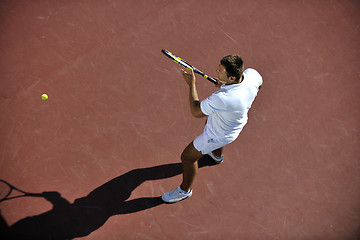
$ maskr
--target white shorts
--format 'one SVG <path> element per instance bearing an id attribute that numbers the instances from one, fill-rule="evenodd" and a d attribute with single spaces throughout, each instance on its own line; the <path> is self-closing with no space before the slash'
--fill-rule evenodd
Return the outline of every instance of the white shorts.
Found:
<path id="1" fill-rule="evenodd" d="M 226 138 L 215 138 L 210 136 L 204 131 L 201 135 L 196 138 L 193 142 L 194 147 L 203 154 L 205 155 L 230 143 L 236 139 Z"/>

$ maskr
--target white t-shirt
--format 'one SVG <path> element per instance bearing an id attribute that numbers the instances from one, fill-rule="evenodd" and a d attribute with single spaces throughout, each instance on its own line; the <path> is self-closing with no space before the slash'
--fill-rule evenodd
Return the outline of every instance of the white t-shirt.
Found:
<path id="1" fill-rule="evenodd" d="M 209 117 L 204 131 L 210 136 L 217 138 L 225 138 L 229 140 L 235 140 L 238 136 L 244 126 L 247 122 L 248 116 L 248 112 L 259 90 L 259 87 L 262 83 L 262 77 L 256 70 L 249 68 L 244 71 L 244 79 L 240 84 L 222 85 L 220 90 L 217 91 L 209 97 L 201 102 L 200 106 L 203 113 Z"/>

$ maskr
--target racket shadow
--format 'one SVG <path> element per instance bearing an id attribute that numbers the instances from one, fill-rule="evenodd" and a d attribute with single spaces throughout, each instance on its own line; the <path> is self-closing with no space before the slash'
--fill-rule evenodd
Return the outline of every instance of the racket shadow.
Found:
<path id="1" fill-rule="evenodd" d="M 7 231 L 8 239 L 70 239 L 86 236 L 98 229 L 112 216 L 122 214 L 128 214 L 137 212 L 152 208 L 163 204 L 161 197 L 144 197 L 131 200 L 127 200 L 135 189 L 140 185 L 146 181 L 165 179 L 178 175 L 182 173 L 182 167 L 181 163 L 169 164 L 132 170 L 122 175 L 111 180 L 95 189 L 86 196 L 75 200 L 74 203 L 70 203 L 57 192 L 46 192 L 42 193 L 43 197 L 47 200 L 52 203 L 53 207 L 50 211 L 35 216 L 27 217 L 7 227 Z M 207 166 L 215 165 L 209 157 L 204 157 L 198 161 L 199 168 Z"/>

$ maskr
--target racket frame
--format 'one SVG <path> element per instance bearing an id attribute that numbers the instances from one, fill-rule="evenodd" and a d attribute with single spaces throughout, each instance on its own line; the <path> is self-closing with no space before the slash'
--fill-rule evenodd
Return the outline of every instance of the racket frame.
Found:
<path id="1" fill-rule="evenodd" d="M 18 188 L 17 188 L 4 180 L 0 179 L 0 182 L 2 182 L 6 184 L 9 188 L 9 190 L 5 196 L 0 199 L 0 202 L 12 199 L 23 197 L 30 196 L 39 197 L 44 196 L 40 193 L 30 193 L 23 191 Z M 18 195 L 10 197 L 8 197 L 12 194 L 13 190 L 15 190 L 21 193 L 23 195 Z"/>
<path id="2" fill-rule="evenodd" d="M 163 54 L 171 59 L 176 63 L 187 69 L 191 70 L 191 69 L 196 73 L 202 76 L 208 80 L 216 85 L 218 84 L 218 81 L 215 79 L 205 74 L 196 68 L 191 65 L 181 58 L 177 56 L 171 52 L 167 50 L 163 49 L 161 50 Z"/>

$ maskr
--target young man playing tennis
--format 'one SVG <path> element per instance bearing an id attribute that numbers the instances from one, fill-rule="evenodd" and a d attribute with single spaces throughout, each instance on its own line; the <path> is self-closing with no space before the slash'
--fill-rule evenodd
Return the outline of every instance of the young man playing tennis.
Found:
<path id="1" fill-rule="evenodd" d="M 247 114 L 263 82 L 260 74 L 255 69 L 246 69 L 244 72 L 244 66 L 243 61 L 239 55 L 230 55 L 222 58 L 217 70 L 218 78 L 218 84 L 222 88 L 200 103 L 196 87 L 196 79 L 192 70 L 190 74 L 182 70 L 182 74 L 190 89 L 189 96 L 191 113 L 194 117 L 199 118 L 208 116 L 207 122 L 203 133 L 199 136 L 185 148 L 181 156 L 183 168 L 183 180 L 180 186 L 174 190 L 165 194 L 161 197 L 164 202 L 169 203 L 174 203 L 190 197 L 192 193 L 191 187 L 195 178 L 198 168 L 198 160 L 203 156 L 207 154 L 213 158 L 216 163 L 221 163 L 223 159 L 222 151 L 224 146 L 232 142 L 237 138 L 247 121 Z"/>

